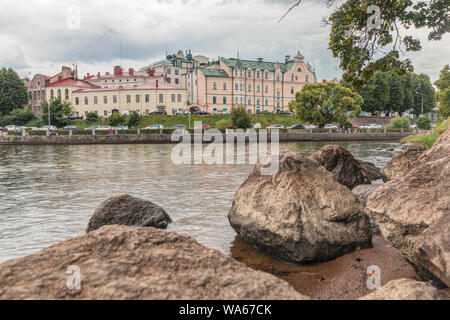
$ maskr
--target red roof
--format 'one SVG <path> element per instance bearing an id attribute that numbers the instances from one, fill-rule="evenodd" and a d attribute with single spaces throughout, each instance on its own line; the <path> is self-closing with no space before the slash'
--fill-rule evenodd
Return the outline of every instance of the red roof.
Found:
<path id="1" fill-rule="evenodd" d="M 48 85 L 48 87 L 70 87 L 89 88 L 93 89 L 95 88 L 99 88 L 99 87 L 88 82 L 81 80 L 77 80 L 69 78 L 61 81 L 56 82 L 52 84 Z"/>
<path id="2" fill-rule="evenodd" d="M 122 74 L 118 75 L 111 74 L 107 75 L 106 74 L 100 75 L 100 77 L 97 76 L 99 75 L 91 75 L 88 77 L 86 77 L 86 80 L 93 80 L 112 79 L 117 78 L 128 77 L 133 78 L 131 77 L 140 78 L 157 78 L 164 77 L 164 73 L 154 73 L 154 76 L 149 76 L 149 74 L 135 71 L 133 75 L 128 72 L 123 72 Z"/>
<path id="3" fill-rule="evenodd" d="M 104 88 L 96 87 L 97 88 L 80 89 L 73 92 L 75 93 L 99 92 L 120 91 L 124 91 L 145 90 L 186 90 L 184 89 L 166 85 L 159 85 L 158 87 L 154 86 L 144 86 L 134 87 L 114 88 Z"/>

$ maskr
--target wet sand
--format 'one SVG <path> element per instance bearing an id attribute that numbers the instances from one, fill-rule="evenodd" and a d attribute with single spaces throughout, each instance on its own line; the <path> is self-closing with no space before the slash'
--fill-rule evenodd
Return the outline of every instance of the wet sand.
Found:
<path id="1" fill-rule="evenodd" d="M 381 270 L 381 282 L 383 286 L 393 280 L 404 278 L 420 279 L 414 270 L 399 251 L 392 247 L 380 236 L 373 236 L 373 248 L 359 250 L 329 262 L 313 265 L 294 265 L 279 261 L 263 253 L 245 242 L 238 236 L 232 244 L 231 253 L 233 258 L 254 269 L 270 273 L 290 283 L 297 291 L 314 299 L 321 300 L 355 300 L 372 292 L 367 287 L 368 276 L 366 272 L 368 267 L 374 265 L 379 266 Z"/>

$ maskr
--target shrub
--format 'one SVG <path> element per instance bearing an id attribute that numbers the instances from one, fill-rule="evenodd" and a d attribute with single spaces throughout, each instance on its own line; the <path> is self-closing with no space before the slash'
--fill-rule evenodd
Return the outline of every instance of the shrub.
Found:
<path id="1" fill-rule="evenodd" d="M 221 120 L 216 123 L 216 128 L 220 130 L 224 130 L 228 128 L 229 126 L 230 128 L 230 123 L 226 120 Z"/>
<path id="2" fill-rule="evenodd" d="M 397 118 L 392 119 L 390 123 L 389 128 L 398 129 L 409 129 L 411 124 L 410 120 L 406 118 L 401 117 L 397 117 Z"/>
<path id="3" fill-rule="evenodd" d="M 138 112 L 135 111 L 131 113 L 128 119 L 128 123 L 129 128 L 132 128 L 136 126 L 140 123 L 140 116 Z"/>
<path id="4" fill-rule="evenodd" d="M 92 123 L 96 122 L 99 118 L 98 114 L 94 112 L 89 112 L 86 116 L 86 122 L 91 123 Z"/>
<path id="5" fill-rule="evenodd" d="M 36 117 L 33 112 L 31 108 L 22 109 L 18 108 L 13 110 L 8 114 L 7 115 L 0 119 L 0 125 L 4 126 L 9 125 L 16 125 L 23 126 L 29 122 L 33 120 L 36 120 Z"/>
<path id="6" fill-rule="evenodd" d="M 245 108 L 237 108 L 232 110 L 232 122 L 234 127 L 242 129 L 247 129 L 252 127 L 252 124 L 251 119 Z"/>
<path id="7" fill-rule="evenodd" d="M 127 121 L 126 117 L 119 113 L 113 113 L 109 118 L 109 125 L 115 127 L 123 125 L 125 125 Z"/>
<path id="8" fill-rule="evenodd" d="M 416 120 L 417 127 L 420 129 L 426 130 L 430 130 L 431 128 L 431 121 L 428 117 L 424 116 L 420 117 Z"/>

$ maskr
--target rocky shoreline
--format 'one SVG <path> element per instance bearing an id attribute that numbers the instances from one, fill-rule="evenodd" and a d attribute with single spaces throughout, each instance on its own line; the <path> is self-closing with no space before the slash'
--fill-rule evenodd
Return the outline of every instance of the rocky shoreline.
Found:
<path id="1" fill-rule="evenodd" d="M 263 163 L 256 165 L 248 179 L 237 192 L 229 216 L 230 223 L 238 235 L 232 246 L 230 257 L 198 244 L 195 240 L 164 230 L 172 221 L 168 213 L 155 204 L 126 195 L 115 197 L 101 204 L 90 221 L 87 234 L 61 243 L 32 255 L 0 264 L 0 299 L 152 299 L 237 300 L 268 299 L 273 300 L 338 299 L 449 299 L 448 290 L 441 290 L 450 284 L 449 261 L 450 205 L 450 130 L 446 131 L 430 150 L 407 150 L 392 160 L 383 170 L 357 160 L 344 148 L 328 146 L 308 158 L 287 150 L 281 152 L 279 172 L 273 176 L 262 176 Z M 366 287 L 368 266 L 380 267 L 382 288 L 374 291 Z M 80 288 L 68 287 L 68 270 L 75 266 L 80 272 Z"/>

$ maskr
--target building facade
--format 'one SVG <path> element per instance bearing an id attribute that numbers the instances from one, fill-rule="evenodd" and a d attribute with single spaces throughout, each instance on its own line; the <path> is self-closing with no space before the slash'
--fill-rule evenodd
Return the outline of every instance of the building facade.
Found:
<path id="1" fill-rule="evenodd" d="M 288 110 L 289 103 L 295 99 L 295 94 L 301 90 L 306 83 L 313 83 L 317 82 L 315 73 L 311 66 L 304 61 L 304 57 L 299 52 L 292 60 L 290 56 L 286 56 L 284 63 L 274 62 L 266 62 L 261 58 L 255 61 L 250 60 L 232 59 L 221 58 L 216 62 L 206 67 L 199 67 L 187 76 L 191 109 L 201 109 L 208 112 L 228 112 L 237 107 L 243 107 L 250 113 L 255 113 L 267 111 L 274 113 Z"/>

